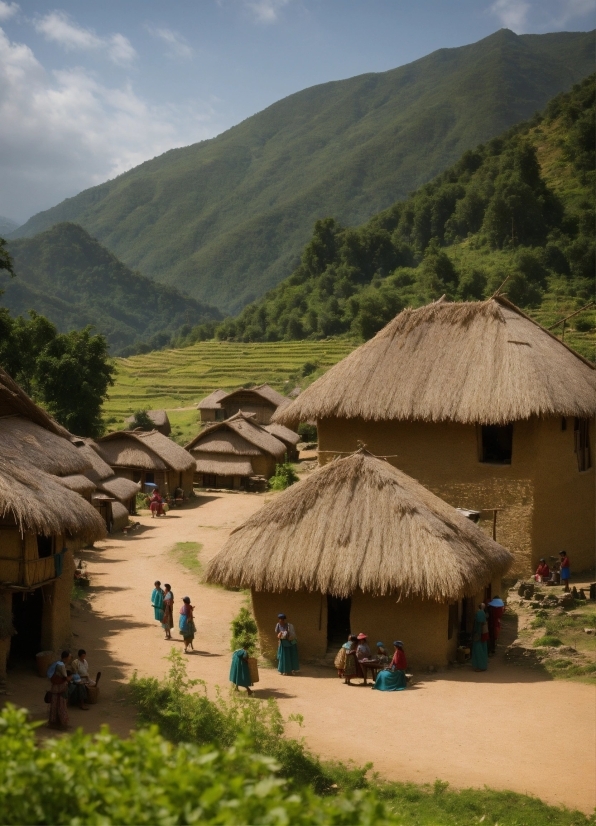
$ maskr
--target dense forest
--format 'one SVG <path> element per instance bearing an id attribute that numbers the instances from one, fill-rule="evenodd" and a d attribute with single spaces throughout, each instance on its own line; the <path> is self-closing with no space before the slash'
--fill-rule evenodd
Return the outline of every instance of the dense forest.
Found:
<path id="1" fill-rule="evenodd" d="M 504 28 L 478 42 L 457 48 L 438 50 L 414 62 L 386 72 L 371 73 L 315 86 L 286 97 L 213 139 L 168 152 L 31 218 L 14 236 L 32 236 L 62 221 L 76 222 L 132 269 L 234 315 L 294 271 L 317 218 L 333 215 L 342 225 L 359 225 L 455 163 L 463 152 L 487 141 L 542 109 L 553 96 L 568 89 L 594 69 L 594 32 L 560 32 L 541 35 L 518 35 Z"/>
<path id="2" fill-rule="evenodd" d="M 3 291 L 2 303 L 15 315 L 27 313 L 31 308 L 47 317 L 60 331 L 65 332 L 91 324 L 106 337 L 113 354 L 125 355 L 130 352 L 141 352 L 160 347 L 168 342 L 173 332 L 185 323 L 195 324 L 210 319 L 220 319 L 221 315 L 215 308 L 184 296 L 174 288 L 158 284 L 127 267 L 79 226 L 71 223 L 61 223 L 38 235 L 9 242 L 8 248 L 14 262 L 14 278 L 0 278 L 0 287 Z"/>
<path id="3" fill-rule="evenodd" d="M 249 341 L 270 341 L 325 337 L 349 332 L 368 339 L 405 306 L 418 306 L 442 296 L 460 300 L 482 299 L 491 295 L 505 282 L 504 291 L 513 302 L 553 322 L 594 300 L 594 86 L 594 75 L 552 100 L 541 115 L 464 154 L 457 163 L 405 199 L 377 215 L 359 228 L 346 228 L 331 217 L 316 221 L 313 235 L 294 273 L 262 299 L 246 307 L 237 318 L 182 330 L 175 343 L 181 345 L 208 338 Z M 593 314 L 587 312 L 574 317 L 575 329 L 585 331 L 594 326 Z"/>

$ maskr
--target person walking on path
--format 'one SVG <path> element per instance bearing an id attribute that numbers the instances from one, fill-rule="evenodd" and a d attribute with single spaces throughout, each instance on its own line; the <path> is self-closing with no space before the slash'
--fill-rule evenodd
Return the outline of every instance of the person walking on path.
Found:
<path id="1" fill-rule="evenodd" d="M 253 684 L 248 663 L 248 651 L 245 646 L 233 652 L 229 678 L 231 683 L 233 683 L 237 692 L 240 686 L 245 687 L 249 696 L 253 694 L 251 687 Z"/>
<path id="2" fill-rule="evenodd" d="M 488 667 L 488 641 L 489 637 L 488 620 L 485 610 L 485 603 L 481 603 L 475 615 L 472 637 L 472 647 L 471 662 L 476 672 L 486 671 Z"/>
<path id="3" fill-rule="evenodd" d="M 160 581 L 156 581 L 154 584 L 154 588 L 151 597 L 151 604 L 154 610 L 154 619 L 161 623 L 163 618 L 164 600 L 164 593 L 161 587 Z"/>
<path id="4" fill-rule="evenodd" d="M 194 608 L 191 604 L 190 597 L 186 596 L 182 600 L 183 604 L 180 609 L 179 624 L 179 630 L 184 642 L 184 652 L 188 654 L 188 646 L 194 651 L 193 642 L 196 630 L 194 622 Z"/>
<path id="5" fill-rule="evenodd" d="M 161 624 L 165 632 L 165 640 L 171 640 L 171 630 L 173 627 L 173 613 L 174 595 L 169 584 L 165 583 L 164 586 L 163 609 L 163 614 Z"/>
<path id="6" fill-rule="evenodd" d="M 489 636 L 488 649 L 489 655 L 495 655 L 497 642 L 500 635 L 501 627 L 501 618 L 505 610 L 505 606 L 503 600 L 497 595 L 487 604 L 488 612 L 488 624 Z"/>
<path id="7" fill-rule="evenodd" d="M 570 579 L 570 562 L 566 552 L 564 551 L 559 551 L 560 561 L 560 576 L 561 582 L 564 586 L 564 591 L 568 593 L 570 589 L 569 585 Z"/>
<path id="8" fill-rule="evenodd" d="M 275 628 L 275 632 L 279 642 L 277 656 L 279 673 L 283 675 L 294 674 L 299 671 L 299 663 L 297 639 L 296 633 L 293 624 L 289 623 L 285 614 L 281 613 L 278 616 L 278 622 Z"/>

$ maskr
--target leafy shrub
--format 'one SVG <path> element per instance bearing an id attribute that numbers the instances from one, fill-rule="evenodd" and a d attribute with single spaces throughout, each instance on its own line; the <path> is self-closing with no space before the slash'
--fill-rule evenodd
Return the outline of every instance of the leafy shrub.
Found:
<path id="1" fill-rule="evenodd" d="M 318 437 L 316 425 L 304 422 L 298 425 L 297 431 L 301 438 L 305 442 L 316 442 L 318 439 Z"/>
<path id="2" fill-rule="evenodd" d="M 558 637 L 551 635 L 547 634 L 533 642 L 534 647 L 557 647 L 562 645 L 562 641 Z"/>
<path id="3" fill-rule="evenodd" d="M 152 431 L 156 426 L 149 416 L 147 410 L 140 409 L 133 413 L 132 421 L 129 425 L 129 430 L 140 429 L 146 431 Z"/>
<path id="4" fill-rule="evenodd" d="M 246 607 L 242 607 L 231 623 L 232 636 L 231 641 L 231 651 L 235 651 L 242 647 L 246 648 L 248 652 L 252 655 L 257 647 L 258 643 L 258 629 L 255 619 Z"/>
<path id="5" fill-rule="evenodd" d="M 276 467 L 275 474 L 269 479 L 269 488 L 272 490 L 284 490 L 299 480 L 291 463 L 287 460 L 287 455 L 286 460 L 282 463 L 277 464 Z"/>

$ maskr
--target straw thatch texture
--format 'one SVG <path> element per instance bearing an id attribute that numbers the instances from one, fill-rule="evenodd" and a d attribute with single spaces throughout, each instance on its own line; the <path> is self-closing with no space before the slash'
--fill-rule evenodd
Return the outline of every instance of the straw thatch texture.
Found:
<path id="1" fill-rule="evenodd" d="M 59 484 L 79 494 L 84 497 L 89 496 L 95 489 L 95 484 L 84 475 L 76 474 L 64 477 L 55 477 Z"/>
<path id="2" fill-rule="evenodd" d="M 146 431 L 136 430 L 115 432 L 97 440 L 97 446 L 101 457 L 112 467 L 131 468 L 143 470 L 174 470 L 179 472 L 194 469 L 194 461 L 188 452 L 167 437 L 157 431 Z"/>
<path id="3" fill-rule="evenodd" d="M 22 532 L 30 531 L 42 535 L 63 535 L 77 537 L 89 543 L 106 536 L 105 525 L 95 508 L 78 494 L 63 486 L 57 478 L 24 462 L 9 461 L 4 456 L 0 456 L 0 517 L 12 516 Z"/>
<path id="4" fill-rule="evenodd" d="M 127 501 L 136 496 L 140 489 L 141 485 L 128 479 L 112 476 L 112 477 L 100 483 L 98 487 L 103 491 L 121 501 Z"/>
<path id="5" fill-rule="evenodd" d="M 286 401 L 286 398 L 267 384 L 262 385 L 249 388 L 240 388 L 227 394 L 221 401 L 221 407 L 225 408 L 228 402 L 233 400 L 235 395 L 240 394 L 244 395 L 249 394 L 253 394 L 259 398 L 268 402 L 277 407 L 281 404 Z"/>
<path id="6" fill-rule="evenodd" d="M 102 459 L 96 449 L 94 449 L 92 440 L 82 440 L 80 445 L 77 441 L 78 449 L 90 466 L 90 469 L 85 472 L 85 475 L 96 484 L 113 476 L 112 468 Z"/>
<path id="7" fill-rule="evenodd" d="M 196 469 L 198 473 L 213 474 L 220 476 L 249 476 L 253 474 L 253 470 L 250 461 L 240 459 L 234 455 L 206 453 L 197 454 L 196 465 Z"/>
<path id="8" fill-rule="evenodd" d="M 264 426 L 265 431 L 266 430 L 274 436 L 288 445 L 296 446 L 300 440 L 299 434 L 280 424 L 276 423 L 272 423 L 272 424 Z"/>
<path id="9" fill-rule="evenodd" d="M 121 530 L 129 524 L 129 514 L 127 508 L 118 501 L 112 503 L 111 507 L 112 513 L 112 530 L 117 531 Z"/>
<path id="10" fill-rule="evenodd" d="M 265 452 L 278 460 L 282 458 L 287 450 L 284 443 L 277 439 L 263 427 L 255 422 L 252 414 L 246 414 L 240 411 L 230 418 L 207 427 L 188 444 L 185 449 L 194 453 L 202 449 L 198 445 L 208 445 L 208 452 L 218 452 L 239 455 L 256 455 L 260 452 Z M 255 452 L 249 452 L 244 445 L 248 444 L 259 449 Z M 234 435 L 241 437 L 242 442 L 238 442 Z M 215 449 L 214 444 L 220 444 L 221 448 Z M 214 434 L 218 434 L 217 438 L 213 438 Z"/>
<path id="11" fill-rule="evenodd" d="M 484 302 L 458 303 L 438 302 L 416 310 L 404 310 L 374 337 L 332 368 L 303 392 L 291 405 L 275 414 L 274 420 L 290 426 L 300 421 L 331 417 L 376 420 L 401 420 L 450 421 L 464 423 L 501 424 L 536 416 L 569 416 L 588 417 L 596 414 L 596 369 L 501 296 Z"/>
<path id="12" fill-rule="evenodd" d="M 214 391 L 200 402 L 197 407 L 198 409 L 215 410 L 222 409 L 220 401 L 228 395 L 227 391 L 220 389 Z"/>
<path id="13" fill-rule="evenodd" d="M 80 451 L 66 438 L 34 422 L 20 416 L 0 417 L 0 455 L 9 460 L 24 461 L 43 471 L 57 475 L 63 476 L 81 473 L 89 468 L 89 462 Z"/>
<path id="14" fill-rule="evenodd" d="M 63 435 L 67 432 L 52 419 L 39 407 L 32 401 L 22 389 L 4 370 L 0 367 L 0 416 L 15 415 L 23 416 L 41 427 L 57 434 Z"/>
<path id="15" fill-rule="evenodd" d="M 416 597 L 441 601 L 455 601 L 466 595 L 473 595 L 495 577 L 503 574 L 512 562 L 512 555 L 454 509 L 407 475 L 364 451 L 333 461 L 282 493 L 233 532 L 220 552 L 212 559 L 207 571 L 207 582 L 271 592 L 307 590 L 347 597 L 358 589 L 375 595 L 394 594 L 399 598 Z"/>

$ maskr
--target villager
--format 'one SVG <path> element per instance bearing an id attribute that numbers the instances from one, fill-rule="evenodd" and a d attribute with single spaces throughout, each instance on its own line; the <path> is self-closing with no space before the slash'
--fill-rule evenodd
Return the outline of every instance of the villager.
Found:
<path id="1" fill-rule="evenodd" d="M 236 691 L 241 686 L 245 687 L 249 696 L 253 694 L 250 686 L 254 685 L 251 679 L 248 661 L 248 651 L 245 646 L 233 652 L 229 679 L 235 686 Z"/>
<path id="2" fill-rule="evenodd" d="M 154 619 L 161 622 L 163 617 L 164 601 L 164 593 L 161 587 L 160 581 L 156 581 L 154 584 L 154 588 L 151 597 L 151 604 L 154 610 Z"/>
<path id="3" fill-rule="evenodd" d="M 152 519 L 153 518 L 166 515 L 163 505 L 164 500 L 160 494 L 159 489 L 155 488 L 150 498 L 150 507 Z"/>
<path id="4" fill-rule="evenodd" d="M 282 675 L 290 674 L 294 675 L 299 669 L 299 662 L 297 640 L 294 625 L 288 622 L 285 614 L 281 613 L 278 616 L 278 622 L 275 628 L 275 632 L 279 641 L 277 654 L 278 664 L 278 670 Z"/>
<path id="5" fill-rule="evenodd" d="M 389 668 L 384 669 L 378 673 L 375 683 L 372 688 L 382 691 L 400 691 L 406 689 L 407 683 L 405 670 L 407 666 L 407 662 L 402 641 L 397 640 L 393 643 L 395 651 Z"/>
<path id="6" fill-rule="evenodd" d="M 351 686 L 351 678 L 358 675 L 358 667 L 356 654 L 358 643 L 356 636 L 352 635 L 349 639 L 349 648 L 346 647 L 346 656 L 344 670 L 344 683 Z"/>
<path id="7" fill-rule="evenodd" d="M 550 568 L 547 563 L 545 558 L 540 558 L 538 566 L 535 573 L 535 580 L 538 582 L 542 582 L 550 578 L 551 573 Z"/>
<path id="8" fill-rule="evenodd" d="M 50 696 L 49 725 L 53 727 L 67 727 L 69 722 L 67 704 L 68 688 L 72 678 L 67 674 L 66 667 L 71 660 L 71 656 L 69 650 L 63 650 L 59 660 L 49 666 L 47 674 L 51 684 L 50 691 Z"/>
<path id="9" fill-rule="evenodd" d="M 475 615 L 472 638 L 472 648 L 471 661 L 475 671 L 486 671 L 488 666 L 488 641 L 489 637 L 488 620 L 485 610 L 485 603 L 481 603 Z"/>
<path id="10" fill-rule="evenodd" d="M 356 651 L 356 659 L 357 675 L 363 678 L 363 685 L 367 685 L 367 672 L 365 667 L 362 663 L 362 661 L 369 660 L 371 659 L 371 651 L 367 641 L 367 635 L 361 632 L 357 637 L 358 644 Z"/>
<path id="11" fill-rule="evenodd" d="M 76 704 L 82 709 L 86 711 L 88 707 L 85 704 L 88 698 L 87 691 L 87 685 L 94 686 L 96 682 L 89 680 L 89 666 L 84 649 L 79 649 L 77 656 L 72 662 L 69 669 L 72 675 L 72 680 L 68 688 L 68 698 L 71 704 Z"/>
<path id="12" fill-rule="evenodd" d="M 173 607 L 174 595 L 169 584 L 165 583 L 164 586 L 164 593 L 163 602 L 164 600 L 163 616 L 161 622 L 162 627 L 165 632 L 165 639 L 171 639 L 171 630 L 173 627 Z"/>
<path id="13" fill-rule="evenodd" d="M 561 581 L 564 586 L 564 591 L 569 593 L 570 569 L 570 562 L 566 552 L 564 551 L 559 551 L 560 561 L 560 575 Z"/>
<path id="14" fill-rule="evenodd" d="M 382 641 L 378 641 L 376 645 L 377 646 L 376 657 L 377 662 L 382 666 L 385 666 L 389 664 L 391 660 Z"/>
<path id="15" fill-rule="evenodd" d="M 338 673 L 339 678 L 345 677 L 344 676 L 346 665 L 347 652 L 352 649 L 352 642 L 356 643 L 357 639 L 355 635 L 349 635 L 347 642 L 343 644 L 335 658 L 334 663 Z"/>
<path id="16" fill-rule="evenodd" d="M 501 627 L 501 619 L 505 610 L 505 605 L 502 599 L 497 595 L 487 604 L 488 612 L 488 627 L 489 635 L 488 650 L 490 655 L 493 655 L 496 651 L 497 642 L 500 635 Z"/>
<path id="17" fill-rule="evenodd" d="M 186 596 L 182 600 L 183 604 L 180 609 L 179 624 L 179 631 L 184 640 L 184 652 L 188 654 L 188 646 L 194 650 L 193 641 L 195 635 L 196 629 L 194 622 L 194 608 L 191 604 L 190 598 Z"/>

